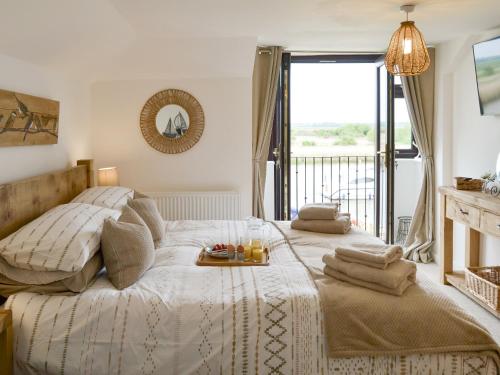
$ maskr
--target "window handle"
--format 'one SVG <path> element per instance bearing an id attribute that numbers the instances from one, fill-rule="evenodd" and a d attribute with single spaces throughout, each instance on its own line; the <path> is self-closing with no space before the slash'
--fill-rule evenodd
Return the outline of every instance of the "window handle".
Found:
<path id="1" fill-rule="evenodd" d="M 467 215 L 470 213 L 466 211 L 461 208 L 459 208 L 459 210 L 463 215 Z"/>

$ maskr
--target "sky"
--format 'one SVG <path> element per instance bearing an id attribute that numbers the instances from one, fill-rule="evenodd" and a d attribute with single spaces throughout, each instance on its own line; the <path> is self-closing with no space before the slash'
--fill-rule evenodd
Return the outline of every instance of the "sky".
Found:
<path id="1" fill-rule="evenodd" d="M 293 63 L 291 69 L 291 124 L 328 122 L 343 123 L 347 122 L 354 123 L 374 123 L 376 114 L 376 66 L 372 64 L 353 64 L 331 63 L 307 64 Z"/>
<path id="2" fill-rule="evenodd" d="M 496 39 L 489 41 L 481 43 L 476 44 L 474 47 L 474 54 L 476 59 L 489 58 L 487 57 L 499 56 L 500 54 L 500 38 L 496 38 Z"/>

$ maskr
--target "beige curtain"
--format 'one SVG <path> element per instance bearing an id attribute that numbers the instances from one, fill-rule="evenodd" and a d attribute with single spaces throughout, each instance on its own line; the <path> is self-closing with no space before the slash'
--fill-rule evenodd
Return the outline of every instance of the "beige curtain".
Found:
<path id="1" fill-rule="evenodd" d="M 405 257 L 414 261 L 427 263 L 433 260 L 431 251 L 434 238 L 434 227 L 435 211 L 434 202 L 435 193 L 433 147 L 434 98 L 434 49 L 429 49 L 432 64 L 426 72 L 418 76 L 402 77 L 402 85 L 411 121 L 414 138 L 422 158 L 422 179 L 421 188 L 405 245 Z"/>
<path id="2" fill-rule="evenodd" d="M 264 204 L 264 190 L 266 174 L 266 169 L 271 137 L 275 110 L 276 97 L 283 49 L 280 47 L 268 47 L 264 48 L 257 48 L 254 65 L 253 78 L 253 102 L 252 107 L 253 111 L 252 118 L 253 125 L 252 140 L 253 166 L 253 207 L 252 211 L 254 216 L 265 219 Z"/>

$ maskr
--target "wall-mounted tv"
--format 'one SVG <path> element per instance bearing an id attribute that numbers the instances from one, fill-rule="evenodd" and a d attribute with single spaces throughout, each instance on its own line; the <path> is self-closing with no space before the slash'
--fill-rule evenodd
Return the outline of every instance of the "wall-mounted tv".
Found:
<path id="1" fill-rule="evenodd" d="M 500 35 L 499 37 L 478 43 L 473 45 L 473 49 L 477 83 L 481 114 L 484 115 L 500 115 Z"/>

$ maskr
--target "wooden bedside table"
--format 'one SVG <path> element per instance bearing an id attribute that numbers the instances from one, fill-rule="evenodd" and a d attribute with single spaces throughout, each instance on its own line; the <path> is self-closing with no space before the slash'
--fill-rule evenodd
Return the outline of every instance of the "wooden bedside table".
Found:
<path id="1" fill-rule="evenodd" d="M 13 348 L 12 343 L 13 339 L 12 324 L 12 314 L 11 310 L 0 310 L 0 375 L 12 375 Z"/>

